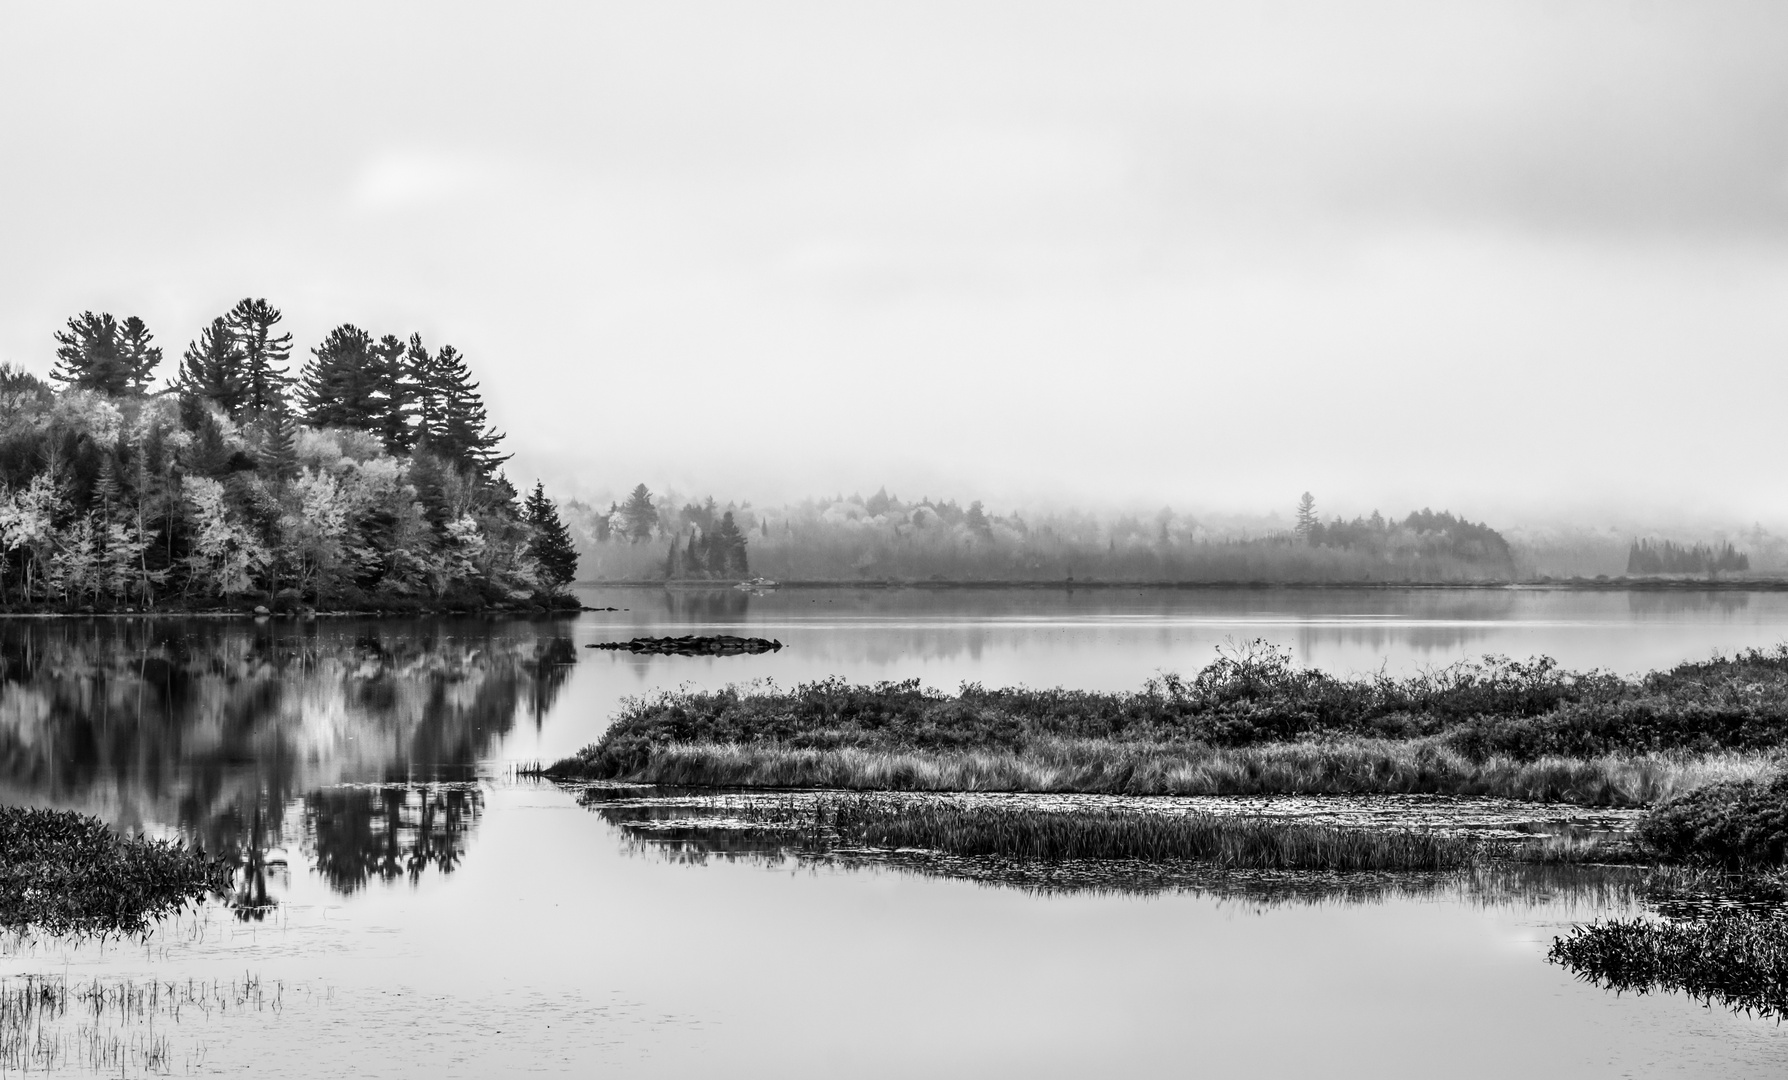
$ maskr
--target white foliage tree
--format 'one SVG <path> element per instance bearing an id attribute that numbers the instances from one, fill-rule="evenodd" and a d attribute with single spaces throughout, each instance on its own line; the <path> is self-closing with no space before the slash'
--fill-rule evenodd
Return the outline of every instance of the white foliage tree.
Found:
<path id="1" fill-rule="evenodd" d="M 196 577 L 226 597 L 246 592 L 254 587 L 254 575 L 269 564 L 270 552 L 252 532 L 231 517 L 223 485 L 218 481 L 201 477 L 188 477 L 183 484 L 183 493 L 192 510 L 194 529 L 191 554 L 187 560 Z"/>

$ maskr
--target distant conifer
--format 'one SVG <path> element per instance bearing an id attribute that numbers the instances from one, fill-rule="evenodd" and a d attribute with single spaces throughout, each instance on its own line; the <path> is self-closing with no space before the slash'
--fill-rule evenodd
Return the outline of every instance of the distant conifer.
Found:
<path id="1" fill-rule="evenodd" d="M 543 485 L 539 481 L 524 504 L 522 516 L 533 532 L 526 549 L 539 568 L 543 582 L 552 590 L 556 591 L 570 584 L 576 578 L 578 555 L 568 529 L 561 519 L 556 506 L 545 494 Z"/>

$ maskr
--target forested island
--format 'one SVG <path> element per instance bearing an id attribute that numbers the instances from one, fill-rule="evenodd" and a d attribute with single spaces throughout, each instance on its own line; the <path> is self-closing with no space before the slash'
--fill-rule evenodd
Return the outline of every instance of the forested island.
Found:
<path id="1" fill-rule="evenodd" d="M 280 330 L 281 312 L 263 299 L 245 299 L 200 329 L 184 351 L 167 385 L 152 390 L 164 353 L 141 318 L 82 312 L 55 334 L 55 367 L 48 382 L 9 364 L 0 366 L 0 610 L 37 611 L 255 610 L 485 611 L 575 606 L 564 592 L 577 573 L 577 554 L 568 530 L 540 484 L 523 500 L 502 472 L 501 434 L 492 426 L 466 359 L 449 344 L 431 350 L 416 333 L 404 339 L 342 324 L 315 347 L 297 375 L 290 374 L 292 336 Z"/>
<path id="2" fill-rule="evenodd" d="M 739 580 L 759 574 L 787 584 L 866 585 L 1497 585 L 1515 582 L 1570 587 L 1788 587 L 1788 544 L 1756 527 L 1744 537 L 1759 560 L 1727 539 L 1682 541 L 1635 534 L 1621 529 L 1504 529 L 1446 510 L 1423 508 L 1400 515 L 1322 515 L 1308 492 L 1281 518 L 1211 518 L 1162 509 L 1148 515 L 1065 509 L 996 512 L 979 500 L 903 499 L 882 489 L 869 497 L 836 495 L 776 506 L 656 493 L 643 483 L 604 506 L 574 499 L 566 504 L 566 517 L 581 557 L 585 581 L 639 584 Z"/>
<path id="3" fill-rule="evenodd" d="M 756 573 L 787 582 L 957 584 L 1010 582 L 1137 583 L 1360 583 L 1473 582 L 1507 580 L 1516 574 L 1510 546 L 1498 531 L 1447 512 L 1419 510 L 1397 520 L 1380 515 L 1322 521 L 1311 504 L 1302 504 L 1294 527 L 1255 534 L 1225 534 L 1167 510 L 1147 519 L 1066 512 L 1035 516 L 991 513 L 983 503 L 923 498 L 909 503 L 883 490 L 870 497 L 835 497 L 772 509 L 659 496 L 642 483 L 604 510 L 573 501 L 566 507 L 588 579 L 632 582 L 742 579 Z"/>

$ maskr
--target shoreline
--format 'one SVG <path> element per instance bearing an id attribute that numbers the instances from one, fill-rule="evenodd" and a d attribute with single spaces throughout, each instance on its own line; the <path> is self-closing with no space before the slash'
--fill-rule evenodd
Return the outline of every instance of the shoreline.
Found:
<path id="1" fill-rule="evenodd" d="M 1322 582 L 1228 581 L 972 580 L 943 581 L 921 580 L 785 580 L 772 587 L 749 590 L 755 592 L 827 589 L 877 591 L 902 590 L 1057 590 L 1066 592 L 1127 590 L 1150 591 L 1258 591 L 1281 590 L 1363 591 L 1442 591 L 1446 590 L 1592 592 L 1788 592 L 1788 578 L 1757 578 L 1726 580 L 1621 578 L 1576 578 L 1462 582 Z M 742 582 L 721 580 L 653 580 L 577 581 L 570 588 L 685 591 L 737 589 Z"/>

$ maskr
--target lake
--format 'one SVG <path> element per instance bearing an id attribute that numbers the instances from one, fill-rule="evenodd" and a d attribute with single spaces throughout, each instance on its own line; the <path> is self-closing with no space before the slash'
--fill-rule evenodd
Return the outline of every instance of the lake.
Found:
<path id="1" fill-rule="evenodd" d="M 1551 939 L 1581 920 L 1644 911 L 1650 899 L 1621 871 L 1539 871 L 1515 880 L 1371 881 L 1295 890 L 1230 882 L 1185 882 L 1172 889 L 968 878 L 897 861 L 811 862 L 702 831 L 719 804 L 703 793 L 579 791 L 515 777 L 514 765 L 561 757 L 598 737 L 623 698 L 673 687 L 824 678 L 1128 689 L 1165 670 L 1192 674 L 1225 646 L 1263 638 L 1328 671 L 1410 670 L 1495 653 L 1631 672 L 1788 639 L 1788 594 L 1423 590 L 925 590 L 686 592 L 585 590 L 592 612 L 561 621 L 0 619 L 0 779 L 7 802 L 83 809 L 125 827 L 198 840 L 244 865 L 239 895 L 173 921 L 141 943 L 10 942 L 0 968 L 9 986 L 39 975 L 92 987 L 162 985 L 156 1004 L 71 1011 L 44 1026 L 41 1058 L 78 1074 L 96 1034 L 116 1041 L 105 1071 L 295 1076 L 688 1075 L 813 1076 L 1200 1074 L 1258 1076 L 1777 1076 L 1788 1068 L 1788 1035 L 1774 1024 L 1673 995 L 1614 996 L 1544 962 Z M 714 658 L 646 657 L 583 648 L 598 641 L 690 632 L 739 633 L 782 640 L 778 654 Z M 1428 814 L 1433 805 L 1335 804 L 1294 813 Z M 1506 807 L 1440 808 L 1497 825 Z"/>

